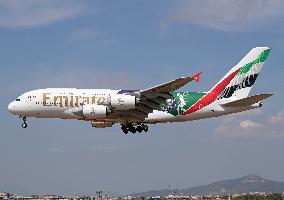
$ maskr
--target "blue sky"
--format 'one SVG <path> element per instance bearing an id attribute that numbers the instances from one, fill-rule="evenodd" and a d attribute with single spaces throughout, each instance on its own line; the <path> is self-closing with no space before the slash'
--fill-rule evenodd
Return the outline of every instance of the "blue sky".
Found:
<path id="1" fill-rule="evenodd" d="M 0 148 L 0 190 L 22 193 L 94 194 L 97 189 L 119 194 L 166 188 L 170 185 L 178 189 L 208 183 L 216 180 L 238 177 L 253 173 L 274 180 L 284 180 L 282 153 L 284 149 L 284 140 L 283 69 L 284 3 L 280 0 L 247 0 L 185 1 L 174 0 L 140 1 L 124 0 L 120 1 L 30 0 L 0 0 L 0 63 L 1 68 L 0 89 L 1 93 L 0 104 L 1 115 Z M 207 91 L 235 64 L 254 46 L 270 46 L 272 51 L 251 93 L 273 92 L 277 94 L 265 102 L 263 108 L 251 112 L 213 119 L 184 123 L 150 126 L 150 134 L 134 135 L 122 135 L 119 125 L 109 129 L 93 129 L 88 122 L 42 119 L 28 119 L 29 127 L 25 131 L 21 127 L 21 120 L 7 112 L 8 103 L 24 92 L 33 89 L 53 87 L 102 88 L 114 88 L 142 89 L 183 76 L 203 72 L 201 83 L 191 83 L 180 90 Z"/>

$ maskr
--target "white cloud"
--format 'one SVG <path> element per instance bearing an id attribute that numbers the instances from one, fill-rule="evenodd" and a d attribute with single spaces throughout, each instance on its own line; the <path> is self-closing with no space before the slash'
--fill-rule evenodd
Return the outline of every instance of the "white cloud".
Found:
<path id="1" fill-rule="evenodd" d="M 217 127 L 215 131 L 215 133 L 222 134 L 227 132 L 228 130 L 228 128 L 226 126 L 222 125 L 218 127 Z"/>
<path id="2" fill-rule="evenodd" d="M 283 109 L 276 115 L 271 117 L 269 120 L 270 123 L 273 124 L 277 125 L 278 124 L 284 124 L 284 109 Z"/>
<path id="3" fill-rule="evenodd" d="M 263 26 L 266 22 L 270 22 L 272 20 L 277 20 L 279 16 L 283 16 L 284 6 L 284 1 L 280 0 L 249 0 L 251 1 L 243 0 L 202 0 L 204 1 L 196 0 L 191 0 L 187 1 L 182 1 L 173 12 L 170 18 L 172 21 L 177 22 L 189 23 L 224 31 L 240 31 L 257 27 Z"/>
<path id="4" fill-rule="evenodd" d="M 33 27 L 47 25 L 60 21 L 72 18 L 87 12 L 87 7 L 83 1 L 67 0 L 24 0 L 26 1 L 20 0 L 0 0 L 0 6 L 1 10 L 0 15 L 0 27 Z"/>
<path id="5" fill-rule="evenodd" d="M 228 121 L 226 117 L 221 121 L 221 123 L 214 131 L 216 136 L 225 138 L 238 139 L 275 139 L 284 138 L 284 108 L 276 115 L 269 118 L 269 117 L 261 123 L 248 119 L 242 119 L 249 116 L 243 115 L 238 115 L 230 116 Z"/>
<path id="6" fill-rule="evenodd" d="M 250 120 L 245 120 L 240 122 L 240 127 L 244 129 L 255 128 L 257 128 L 261 126 L 261 124 Z"/>
<path id="7" fill-rule="evenodd" d="M 249 139 L 262 138 L 266 135 L 261 133 L 255 128 L 257 128 L 261 126 L 260 123 L 254 122 L 250 120 L 238 121 L 236 118 L 234 121 L 228 122 L 225 125 L 223 124 L 219 126 L 215 129 L 215 134 L 218 136 L 227 138 L 240 139 Z"/>

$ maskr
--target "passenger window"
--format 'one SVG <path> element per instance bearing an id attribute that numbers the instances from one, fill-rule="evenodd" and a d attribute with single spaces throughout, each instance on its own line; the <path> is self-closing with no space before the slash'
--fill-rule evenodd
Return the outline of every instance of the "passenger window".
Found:
<path id="1" fill-rule="evenodd" d="M 20 99 L 16 99 L 16 101 L 20 101 Z"/>

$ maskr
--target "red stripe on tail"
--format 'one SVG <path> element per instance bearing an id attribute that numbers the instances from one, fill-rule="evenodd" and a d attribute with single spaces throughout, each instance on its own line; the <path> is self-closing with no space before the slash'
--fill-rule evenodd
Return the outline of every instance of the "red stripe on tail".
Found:
<path id="1" fill-rule="evenodd" d="M 234 72 L 224 79 L 217 85 L 207 94 L 198 101 L 191 107 L 186 111 L 182 113 L 181 114 L 181 115 L 185 115 L 190 114 L 197 111 L 198 110 L 208 105 L 214 101 L 216 100 L 216 99 L 220 94 L 226 87 L 239 71 L 242 68 L 240 68 Z"/>

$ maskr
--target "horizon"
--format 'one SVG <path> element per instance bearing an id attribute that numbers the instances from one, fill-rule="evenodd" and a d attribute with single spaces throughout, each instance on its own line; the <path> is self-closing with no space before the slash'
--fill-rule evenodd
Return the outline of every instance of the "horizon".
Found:
<path id="1" fill-rule="evenodd" d="M 0 134 L 0 188 L 21 192 L 42 193 L 88 193 L 102 188 L 115 194 L 166 188 L 170 185 L 177 188 L 183 188 L 209 183 L 229 177 L 240 177 L 246 174 L 254 173 L 271 180 L 284 180 L 284 160 L 280 158 L 284 148 L 284 129 L 283 80 L 284 70 L 282 64 L 284 37 L 284 2 L 280 0 L 256 0 L 252 1 L 240 0 L 217 1 L 181 0 L 166 0 L 135 2 L 128 0 L 107 2 L 103 1 L 47 0 L 0 1 L 0 49 L 1 61 L 0 89 L 1 93 L 0 104 L 2 130 Z M 183 123 L 151 125 L 148 134 L 122 135 L 119 125 L 109 129 L 96 129 L 91 127 L 89 123 L 75 120 L 37 119 L 28 118 L 29 127 L 24 131 L 21 127 L 21 120 L 9 113 L 7 109 L 8 104 L 24 92 L 34 89 L 55 87 L 86 88 L 112 88 L 143 89 L 184 76 L 190 76 L 199 72 L 203 72 L 199 83 L 193 81 L 179 90 L 184 91 L 208 91 L 214 85 L 255 46 L 270 46 L 272 50 L 250 94 L 271 93 L 277 94 L 263 102 L 262 108 L 227 116 Z"/>
<path id="2" fill-rule="evenodd" d="M 110 191 L 102 191 L 102 194 L 106 195 L 115 196 L 126 196 L 133 195 L 137 196 L 137 194 L 149 193 L 150 192 L 155 191 L 155 192 L 167 190 L 168 191 L 180 191 L 194 188 L 199 187 L 207 186 L 213 184 L 226 181 L 231 181 L 239 179 L 244 179 L 253 177 L 263 179 L 267 181 L 272 181 L 280 183 L 284 183 L 284 181 L 275 180 L 271 180 L 264 177 L 262 177 L 256 174 L 247 174 L 247 175 L 240 177 L 229 178 L 225 178 L 221 180 L 216 180 L 212 182 L 202 185 L 197 185 L 186 188 L 173 188 L 153 189 L 146 191 L 142 191 L 134 193 L 118 194 L 114 194 Z M 50 193 L 44 194 L 40 194 L 34 193 L 24 194 L 25 196 L 38 195 L 50 195 L 69 196 L 77 195 L 84 196 L 91 196 L 95 195 L 95 197 L 97 192 L 96 190 L 92 193 L 94 194 L 78 194 L 80 193 L 68 194 L 63 195 L 56 193 L 57 194 Z M 16 195 L 18 195 L 18 194 L 8 191 L 0 191 L 0 192 L 4 192 Z M 236 194 L 240 194 L 238 193 L 233 193 Z M 284 194 L 284 189 L 283 192 Z M 250 191 L 253 192 L 255 191 Z M 110 194 L 107 193 L 109 192 Z M 276 192 L 271 192 L 274 193 Z M 197 195 L 192 195 L 195 196 Z"/>

